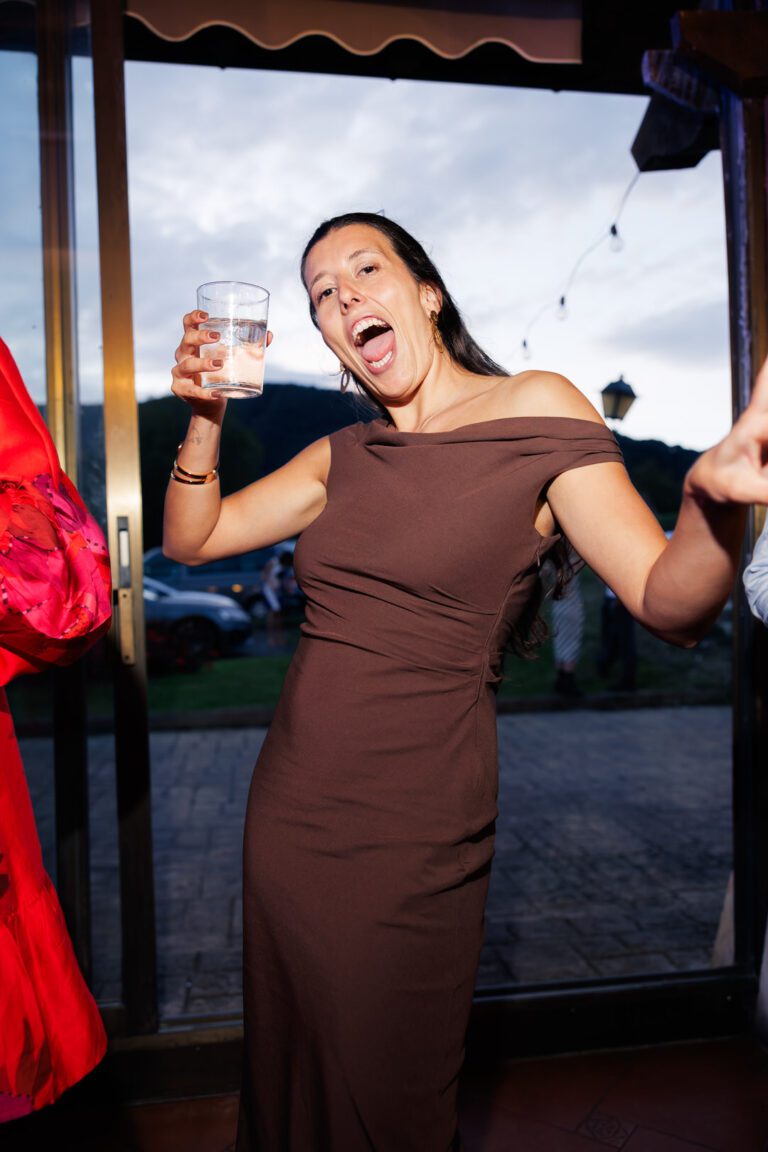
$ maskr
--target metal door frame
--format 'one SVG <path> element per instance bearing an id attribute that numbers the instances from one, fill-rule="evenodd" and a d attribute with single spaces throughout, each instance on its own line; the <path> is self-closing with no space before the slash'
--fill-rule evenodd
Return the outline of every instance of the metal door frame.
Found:
<path id="1" fill-rule="evenodd" d="M 196 1081 L 200 1042 L 219 1044 L 222 1052 L 238 1053 L 239 1022 L 215 1021 L 180 1033 L 158 1030 L 149 749 L 142 593 L 142 545 L 137 402 L 135 397 L 125 120 L 123 11 L 121 0 L 95 0 L 91 11 L 104 356 L 104 408 L 109 536 L 115 591 L 114 663 L 115 722 L 123 942 L 123 1008 L 109 1016 L 113 1033 L 147 1038 L 142 1051 L 164 1053 L 160 1063 L 144 1058 L 125 1075 L 137 1092 L 158 1089 L 166 1068 L 178 1087 L 166 1047 L 184 1048 L 189 1081 Z M 759 758 L 766 746 L 768 685 L 766 632 L 751 618 L 739 593 L 735 618 L 734 751 L 734 852 L 736 879 L 736 964 L 731 968 L 685 974 L 478 993 L 469 1042 L 470 1053 L 533 1053 L 721 1034 L 750 1028 L 768 907 L 768 788 Z M 40 96 L 49 411 L 52 431 L 72 476 L 77 454 L 73 327 L 71 137 L 67 73 L 69 47 L 63 19 L 74 20 L 75 1 L 42 0 L 37 4 Z M 768 349 L 766 331 L 766 101 L 726 94 L 721 118 L 729 259 L 734 417 L 747 404 L 757 364 Z M 82 687 L 69 696 L 69 723 L 61 710 L 57 727 L 57 800 L 61 796 L 59 884 L 81 960 L 88 967 L 87 787 L 85 783 L 85 725 L 72 704 Z M 751 547 L 756 527 L 753 516 L 746 548 Z M 209 1058 L 199 1068 L 205 1084 Z"/>

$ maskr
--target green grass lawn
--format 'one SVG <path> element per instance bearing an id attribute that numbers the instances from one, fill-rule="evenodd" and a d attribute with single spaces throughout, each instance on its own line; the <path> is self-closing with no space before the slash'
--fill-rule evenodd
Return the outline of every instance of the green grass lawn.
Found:
<path id="1" fill-rule="evenodd" d="M 152 676 L 149 680 L 150 711 L 158 712 L 188 709 L 194 711 L 219 707 L 273 707 L 277 702 L 291 655 L 282 655 L 234 658 L 215 661 L 193 674 L 169 674 Z"/>
<path id="2" fill-rule="evenodd" d="M 275 706 L 290 659 L 289 653 L 215 660 L 194 673 L 151 673 L 148 684 L 149 704 L 151 713 L 186 712 L 244 707 L 270 708 Z M 649 692 L 720 693 L 724 704 L 729 698 L 731 675 L 731 646 L 725 631 L 718 627 L 695 649 L 685 650 L 669 646 L 637 627 L 637 693 Z M 585 605 L 585 637 L 576 678 L 586 695 L 610 689 L 612 681 L 599 678 L 596 668 L 599 640 L 602 585 L 588 569 L 580 577 Z M 548 641 L 540 648 L 535 659 L 525 661 L 508 653 L 500 695 L 504 697 L 529 698 L 552 693 L 554 678 L 552 643 Z M 49 718 L 52 714 L 50 677 L 24 677 L 9 686 L 9 697 L 17 722 Z M 89 711 L 92 716 L 109 716 L 112 694 L 108 675 L 89 676 Z M 299 633 L 291 632 L 294 642 Z"/>

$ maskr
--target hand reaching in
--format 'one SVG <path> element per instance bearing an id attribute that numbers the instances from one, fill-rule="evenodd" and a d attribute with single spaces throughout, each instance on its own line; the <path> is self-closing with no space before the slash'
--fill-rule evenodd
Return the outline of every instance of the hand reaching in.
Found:
<path id="1" fill-rule="evenodd" d="M 720 504 L 768 504 L 768 359 L 758 373 L 750 403 L 726 437 L 711 449 L 701 455 L 689 472 L 684 485 L 684 492 L 699 500 L 710 501 Z"/>

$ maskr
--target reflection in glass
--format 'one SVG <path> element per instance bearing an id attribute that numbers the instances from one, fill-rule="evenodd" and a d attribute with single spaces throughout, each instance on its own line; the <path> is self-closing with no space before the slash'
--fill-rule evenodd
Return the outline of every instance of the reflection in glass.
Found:
<path id="1" fill-rule="evenodd" d="M 84 52 L 71 58 L 73 117 L 73 161 L 75 181 L 75 271 L 77 286 L 77 369 L 79 396 L 79 487 L 88 507 L 107 535 L 103 409 L 102 341 L 98 249 L 98 228 L 93 111 L 93 89 L 90 50 L 86 29 L 81 31 Z M 90 655 L 85 666 L 89 732 L 88 769 L 92 922 L 93 992 L 100 1003 L 121 1001 L 121 947 L 120 886 L 112 700 L 113 692 L 109 641 L 104 639 Z"/>
<path id="2" fill-rule="evenodd" d="M 36 192 L 40 186 L 37 95 L 37 59 L 33 52 L 0 51 L 0 135 L 5 159 L 0 187 L 0 261 L 5 272 L 0 278 L 0 335 L 10 348 L 32 397 L 38 405 L 44 406 L 46 401 L 44 304 L 43 295 L 42 235 L 39 196 Z"/>

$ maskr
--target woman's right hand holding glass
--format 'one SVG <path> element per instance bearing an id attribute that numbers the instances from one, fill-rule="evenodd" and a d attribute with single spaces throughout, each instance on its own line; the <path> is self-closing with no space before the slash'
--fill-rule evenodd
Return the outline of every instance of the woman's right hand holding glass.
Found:
<path id="1" fill-rule="evenodd" d="M 203 359 L 201 353 L 204 346 L 218 343 L 220 333 L 200 330 L 200 325 L 208 319 L 207 313 L 196 310 L 185 315 L 183 319 L 184 336 L 175 353 L 176 363 L 171 373 L 173 393 L 188 403 L 195 413 L 206 417 L 220 424 L 227 403 L 226 399 L 211 397 L 201 386 L 200 373 L 221 366 L 221 361 L 209 358 Z"/>

